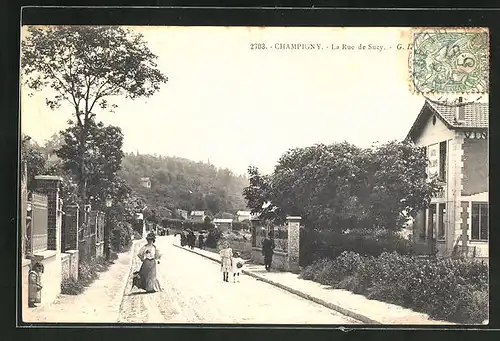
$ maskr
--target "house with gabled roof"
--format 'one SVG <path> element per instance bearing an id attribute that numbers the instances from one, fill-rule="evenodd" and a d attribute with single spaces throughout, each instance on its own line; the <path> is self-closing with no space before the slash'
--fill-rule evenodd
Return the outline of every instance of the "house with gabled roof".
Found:
<path id="1" fill-rule="evenodd" d="M 488 188 L 489 169 L 488 148 L 488 124 L 489 106 L 485 103 L 462 103 L 460 98 L 457 105 L 449 105 L 426 101 L 408 134 L 407 139 L 420 146 L 425 147 L 428 158 L 427 172 L 429 177 L 437 177 L 441 184 L 441 190 L 431 201 L 429 208 L 419 213 L 413 224 L 413 238 L 416 243 L 437 250 L 437 255 L 446 257 L 458 252 L 473 257 L 488 258 L 489 205 Z"/>
<path id="2" fill-rule="evenodd" d="M 206 216 L 206 212 L 204 211 L 192 211 L 190 215 L 190 219 L 193 221 L 199 222 L 203 222 Z"/>
<path id="3" fill-rule="evenodd" d="M 251 219 L 251 211 L 247 211 L 239 210 L 241 211 L 237 211 L 237 220 L 240 222 Z"/>
<path id="4" fill-rule="evenodd" d="M 233 223 L 233 219 L 232 219 L 217 218 L 213 220 L 214 225 L 220 230 L 232 230 Z"/>

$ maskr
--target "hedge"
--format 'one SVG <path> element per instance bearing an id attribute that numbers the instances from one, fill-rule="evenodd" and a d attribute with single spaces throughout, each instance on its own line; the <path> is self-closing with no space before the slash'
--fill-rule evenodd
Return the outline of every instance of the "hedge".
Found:
<path id="1" fill-rule="evenodd" d="M 334 259 L 322 259 L 303 269 L 301 273 L 301 278 L 315 281 L 327 285 L 365 295 L 368 299 L 375 299 L 409 308 L 419 312 L 427 313 L 431 318 L 453 322 L 469 324 L 479 324 L 488 318 L 488 266 L 481 262 L 468 259 L 437 259 L 408 256 L 384 252 L 379 257 L 367 256 L 362 256 L 354 252 L 343 252 L 340 256 Z"/>
<path id="2" fill-rule="evenodd" d="M 71 278 L 64 279 L 61 284 L 61 293 L 69 295 L 77 295 L 83 292 L 85 288 L 91 284 L 99 277 L 99 273 L 107 270 L 110 264 L 102 257 L 96 257 L 87 261 L 83 261 L 79 263 L 78 268 L 78 280 Z"/>
<path id="3" fill-rule="evenodd" d="M 381 230 L 354 230 L 349 233 L 345 233 L 328 230 L 321 231 L 301 229 L 301 245 L 300 252 L 301 266 L 306 266 L 311 264 L 318 260 L 325 258 L 334 259 L 339 256 L 343 251 L 351 251 L 366 256 L 378 256 L 385 252 L 397 252 L 398 254 L 409 255 L 417 254 L 413 244 L 408 240 L 396 234 Z"/>

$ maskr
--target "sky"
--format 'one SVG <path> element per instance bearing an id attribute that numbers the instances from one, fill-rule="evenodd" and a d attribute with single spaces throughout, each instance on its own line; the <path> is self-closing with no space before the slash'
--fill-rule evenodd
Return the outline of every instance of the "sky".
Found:
<path id="1" fill-rule="evenodd" d="M 133 31 L 142 33 L 152 52 L 158 56 L 157 66 L 169 79 L 153 97 L 134 100 L 115 98 L 109 100 L 119 105 L 114 113 L 97 112 L 98 120 L 121 127 L 124 134 L 124 151 L 180 157 L 211 163 L 218 167 L 226 167 L 238 174 L 244 174 L 249 165 L 257 166 L 265 173 L 270 173 L 281 155 L 289 148 L 346 141 L 361 147 L 369 147 L 374 141 L 382 142 L 405 137 L 424 103 L 424 98 L 411 92 L 408 66 L 409 50 L 396 48 L 408 46 L 410 28 L 312 28 L 184 27 L 127 27 Z M 30 98 L 22 88 L 21 131 L 40 143 L 66 127 L 71 111 L 70 106 L 51 111 L 45 104 L 45 92 L 39 92 Z M 290 50 L 278 49 L 288 44 L 320 45 L 324 49 Z M 250 49 L 257 43 L 266 45 L 267 49 Z M 383 46 L 383 50 L 369 49 L 378 45 Z"/>

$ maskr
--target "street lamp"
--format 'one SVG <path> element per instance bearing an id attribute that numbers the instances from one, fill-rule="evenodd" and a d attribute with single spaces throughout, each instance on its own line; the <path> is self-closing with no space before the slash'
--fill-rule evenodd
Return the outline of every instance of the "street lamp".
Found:
<path id="1" fill-rule="evenodd" d="M 106 209 L 107 207 L 106 214 L 106 222 L 104 231 L 105 251 L 105 257 L 109 262 L 110 256 L 110 247 L 111 249 L 109 231 L 110 227 L 110 223 L 109 212 L 111 207 L 113 203 L 112 198 L 108 196 L 105 201 Z"/>

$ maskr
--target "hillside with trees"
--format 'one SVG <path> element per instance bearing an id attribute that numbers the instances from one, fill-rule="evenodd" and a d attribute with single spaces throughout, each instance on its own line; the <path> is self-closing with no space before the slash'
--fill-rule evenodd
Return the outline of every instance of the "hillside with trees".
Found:
<path id="1" fill-rule="evenodd" d="M 205 210 L 215 217 L 223 216 L 225 212 L 232 214 L 247 207 L 242 194 L 243 189 L 249 184 L 246 176 L 240 176 L 233 174 L 230 170 L 217 168 L 213 165 L 201 162 L 195 162 L 184 158 L 134 154 L 130 153 L 123 157 L 121 175 L 136 194 L 145 202 L 149 209 L 155 212 L 159 217 L 176 216 L 175 209 L 192 210 Z M 147 176 L 151 181 L 151 188 L 142 187 L 140 179 Z"/>

